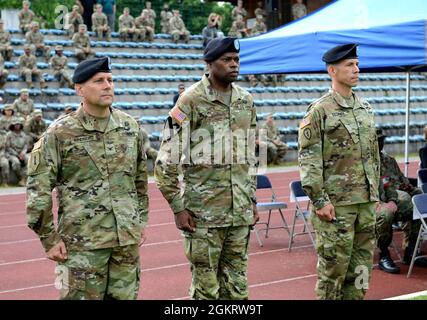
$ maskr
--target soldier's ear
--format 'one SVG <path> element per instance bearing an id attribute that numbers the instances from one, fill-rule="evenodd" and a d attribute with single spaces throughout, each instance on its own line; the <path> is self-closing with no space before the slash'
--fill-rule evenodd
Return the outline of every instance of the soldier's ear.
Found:
<path id="1" fill-rule="evenodd" d="M 77 95 L 81 97 L 83 97 L 83 86 L 80 84 L 75 84 L 74 87 Z"/>

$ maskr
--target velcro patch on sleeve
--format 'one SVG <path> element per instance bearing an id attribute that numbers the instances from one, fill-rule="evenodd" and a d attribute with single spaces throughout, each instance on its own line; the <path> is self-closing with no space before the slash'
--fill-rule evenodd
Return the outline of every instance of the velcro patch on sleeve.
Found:
<path id="1" fill-rule="evenodd" d="M 303 128 L 309 125 L 311 122 L 309 117 L 306 117 L 305 119 L 304 117 L 300 123 L 300 128 Z"/>
<path id="2" fill-rule="evenodd" d="M 169 114 L 175 121 L 181 125 L 185 120 L 187 117 L 185 113 L 181 111 L 179 107 L 178 106 L 174 106 L 169 113 Z"/>

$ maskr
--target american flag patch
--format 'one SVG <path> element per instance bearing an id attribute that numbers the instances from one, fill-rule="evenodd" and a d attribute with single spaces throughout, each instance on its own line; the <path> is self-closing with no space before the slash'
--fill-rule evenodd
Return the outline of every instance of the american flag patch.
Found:
<path id="1" fill-rule="evenodd" d="M 170 116 L 181 125 L 186 118 L 186 114 L 181 111 L 178 106 L 174 106 L 169 113 Z"/>
<path id="2" fill-rule="evenodd" d="M 302 128 L 310 124 L 310 119 L 308 118 L 303 118 L 303 119 L 300 123 L 300 128 Z"/>

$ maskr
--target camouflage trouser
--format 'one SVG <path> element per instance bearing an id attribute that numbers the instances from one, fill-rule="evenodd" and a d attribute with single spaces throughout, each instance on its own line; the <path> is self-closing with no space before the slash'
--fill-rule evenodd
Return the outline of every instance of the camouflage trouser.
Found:
<path id="1" fill-rule="evenodd" d="M 311 221 L 316 233 L 316 248 L 318 256 L 317 270 L 318 276 L 316 287 L 316 292 L 318 299 L 344 300 L 359 299 L 363 299 L 367 289 L 372 269 L 375 244 L 375 202 L 369 202 L 367 203 L 335 207 L 336 218 L 336 222 L 328 222 L 320 220 L 312 207 Z"/>
<path id="2" fill-rule="evenodd" d="M 35 45 L 31 45 L 31 50 L 34 55 L 40 55 L 45 57 L 46 61 L 48 61 L 50 57 L 51 50 L 50 46 L 47 46 L 45 45 L 39 48 L 38 49 Z"/>
<path id="3" fill-rule="evenodd" d="M 126 41 L 130 40 L 135 41 L 137 40 L 137 34 L 135 29 L 133 28 L 124 28 L 120 30 L 119 31 L 120 38 L 122 41 Z"/>
<path id="4" fill-rule="evenodd" d="M 84 60 L 89 59 L 95 56 L 95 51 L 91 49 L 89 52 L 85 52 L 84 50 L 80 49 L 76 49 L 75 51 L 75 55 L 76 57 L 80 62 Z"/>
<path id="5" fill-rule="evenodd" d="M 155 149 L 151 147 L 149 147 L 146 151 L 146 153 L 147 157 L 152 159 L 154 161 L 157 159 L 158 151 Z"/>
<path id="6" fill-rule="evenodd" d="M 56 78 L 59 82 L 62 87 L 64 83 L 66 83 L 68 87 L 72 88 L 73 83 L 69 74 L 63 69 L 59 70 L 55 70 L 54 73 L 55 78 Z"/>
<path id="7" fill-rule="evenodd" d="M 240 226 L 236 227 L 210 228 L 197 228 L 194 233 L 185 232 L 185 242 L 184 240 L 185 253 L 191 264 L 192 278 L 192 282 L 190 290 L 190 294 L 193 299 L 223 299 L 241 300 L 248 299 L 247 269 L 248 257 L 247 253 L 250 231 L 249 226 Z"/>
<path id="8" fill-rule="evenodd" d="M 145 41 L 146 34 L 147 32 L 145 28 L 135 28 L 134 38 L 134 42 L 135 41 L 141 40 L 139 41 Z"/>
<path id="9" fill-rule="evenodd" d="M 139 246 L 136 244 L 127 246 L 87 251 L 72 251 L 68 252 L 68 260 L 62 263 L 58 263 L 56 271 L 58 277 L 56 283 L 60 282 L 60 299 L 69 300 L 133 300 L 137 299 L 139 289 L 140 273 Z"/>
<path id="10" fill-rule="evenodd" d="M 35 76 L 40 82 L 41 83 L 45 84 L 45 79 L 43 78 L 41 70 L 37 69 L 38 70 L 32 70 L 27 68 L 23 68 L 21 75 L 25 78 L 26 83 L 31 85 L 32 83 L 32 77 Z"/>
<path id="11" fill-rule="evenodd" d="M 13 48 L 9 45 L 0 45 L 0 55 L 1 53 L 5 61 L 10 61 L 12 59 L 13 55 Z"/>
<path id="12" fill-rule="evenodd" d="M 181 39 L 186 42 L 188 42 L 190 38 L 190 33 L 188 31 L 182 32 L 178 30 L 174 30 L 171 32 L 172 40 L 176 42 Z"/>
<path id="13" fill-rule="evenodd" d="M 398 201 L 397 205 L 398 209 L 397 213 L 390 212 L 382 203 L 378 206 L 376 215 L 377 217 L 376 228 L 377 244 L 379 248 L 384 250 L 390 246 L 393 236 L 393 231 L 392 224 L 401 221 L 402 223 L 402 230 L 404 234 L 402 245 L 404 251 L 410 243 L 413 247 L 416 242 L 421 222 L 418 220 L 413 220 L 413 210 L 412 199 L 410 195 L 403 191 L 397 190 L 398 196 Z"/>
<path id="14" fill-rule="evenodd" d="M 104 36 L 108 42 L 111 38 L 111 31 L 109 26 L 106 31 L 101 27 L 95 28 L 97 27 L 92 27 L 93 31 L 96 32 L 98 40 L 99 41 L 101 41 Z"/>
<path id="15" fill-rule="evenodd" d="M 278 144 L 276 144 L 272 142 L 267 142 L 267 144 L 268 162 L 278 162 L 283 159 L 286 153 L 288 148 L 286 144 L 280 141 Z"/>
<path id="16" fill-rule="evenodd" d="M 20 179 L 26 177 L 26 170 L 29 156 L 26 154 L 23 161 L 20 161 L 18 157 L 16 156 L 9 155 L 9 163 L 10 161 L 12 171 L 16 174 L 17 178 Z"/>
<path id="17" fill-rule="evenodd" d="M 1 173 L 2 183 L 8 183 L 9 179 L 9 163 L 8 159 L 4 157 L 0 157 L 0 167 Z"/>

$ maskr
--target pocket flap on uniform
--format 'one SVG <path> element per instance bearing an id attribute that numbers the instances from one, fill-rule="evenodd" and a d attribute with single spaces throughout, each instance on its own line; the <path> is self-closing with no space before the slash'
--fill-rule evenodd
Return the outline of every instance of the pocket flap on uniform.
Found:
<path id="1" fill-rule="evenodd" d="M 354 143 L 358 143 L 359 141 L 359 135 L 358 128 L 354 126 L 356 125 L 354 124 L 347 123 L 341 119 L 340 120 L 340 121 L 346 129 L 350 135 Z"/>

